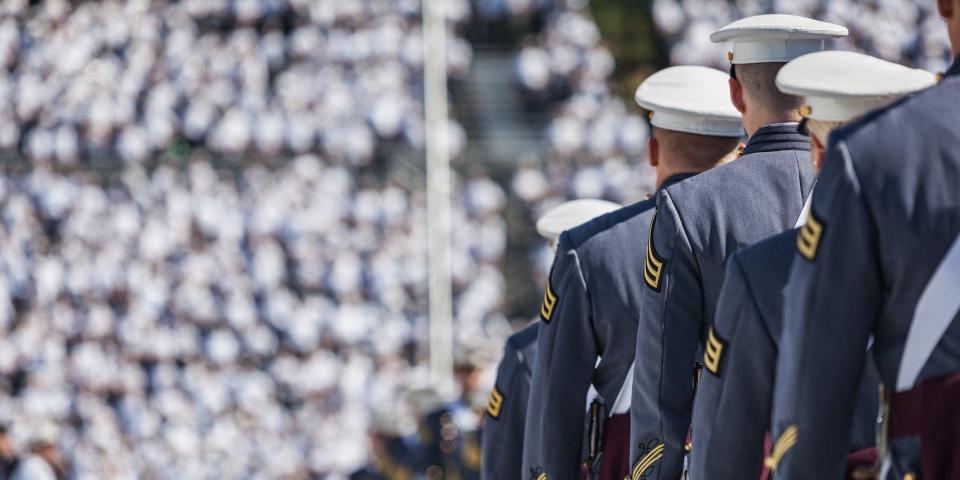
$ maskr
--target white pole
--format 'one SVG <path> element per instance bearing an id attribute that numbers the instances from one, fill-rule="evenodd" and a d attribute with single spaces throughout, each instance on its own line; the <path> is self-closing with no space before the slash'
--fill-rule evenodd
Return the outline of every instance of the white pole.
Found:
<path id="1" fill-rule="evenodd" d="M 446 62 L 446 36 L 444 0 L 422 0 L 424 65 L 425 135 L 426 148 L 428 228 L 430 361 L 431 379 L 435 388 L 445 392 L 452 386 L 453 370 L 452 295 L 450 265 L 450 196 L 451 180 L 447 139 L 448 108 Z"/>

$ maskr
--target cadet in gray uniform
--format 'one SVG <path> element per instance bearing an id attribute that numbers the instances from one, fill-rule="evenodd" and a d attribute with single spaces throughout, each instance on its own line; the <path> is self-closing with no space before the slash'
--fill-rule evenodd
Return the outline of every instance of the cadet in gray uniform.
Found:
<path id="1" fill-rule="evenodd" d="M 639 296 L 644 285 L 636 273 L 642 268 L 646 237 L 655 204 L 652 198 L 598 218 L 562 234 L 540 313 L 542 319 L 527 415 L 524 443 L 524 478 L 559 480 L 580 478 L 587 392 L 592 383 L 601 398 L 608 400 L 606 410 L 610 413 L 621 413 L 623 418 L 620 461 L 621 480 L 628 466 L 627 412 L 629 391 L 624 384 L 633 359 Z M 650 163 L 656 168 L 659 187 L 675 184 L 694 173 L 709 169 L 725 158 L 732 158 L 743 132 L 740 115 L 729 103 L 724 72 L 703 67 L 672 67 L 652 75 L 637 90 L 637 102 L 652 112 L 653 137 L 649 141 Z M 613 404 L 619 396 L 622 412 Z M 605 453 L 607 461 L 617 455 Z"/>
<path id="2" fill-rule="evenodd" d="M 888 421 L 889 456 L 883 456 L 881 479 L 960 479 L 960 379 L 960 318 L 957 314 L 960 300 L 960 127 L 960 62 L 955 62 L 939 85 L 869 115 L 862 120 L 834 132 L 807 222 L 798 237 L 797 250 L 785 297 L 785 317 L 774 398 L 774 451 L 778 479 L 837 478 L 842 470 L 857 380 L 864 366 L 868 341 L 873 336 L 872 354 L 891 402 Z M 948 24 L 954 54 L 960 53 L 960 1 L 950 0 L 937 3 Z"/>
<path id="3" fill-rule="evenodd" d="M 498 367 L 496 381 L 488 402 L 481 439 L 481 478 L 492 480 L 508 480 L 521 478 L 524 422 L 532 367 L 536 352 L 536 342 L 539 322 L 527 326 L 509 337 L 505 344 L 503 357 Z M 567 202 L 552 209 L 538 219 L 537 230 L 540 235 L 547 239 L 553 249 L 561 232 L 580 224 L 604 213 L 618 209 L 621 205 L 611 202 L 587 199 Z"/>
<path id="4" fill-rule="evenodd" d="M 786 284 L 796 247 L 797 232 L 794 228 L 736 253 L 729 259 L 712 329 L 708 333 L 705 362 L 717 363 L 700 381 L 694 406 L 691 478 L 730 479 L 757 478 L 761 468 L 765 432 L 769 429 L 778 342 L 782 328 L 783 289 Z M 805 128 L 811 134 L 813 166 L 819 172 L 827 137 L 833 128 L 917 90 L 929 87 L 935 82 L 934 75 L 853 52 L 825 51 L 803 56 L 787 64 L 778 74 L 777 83 L 782 92 L 804 96 L 806 103 L 802 110 L 806 113 Z M 869 463 L 873 451 L 860 451 L 873 447 L 878 402 L 876 369 L 870 366 L 861 380 L 849 451 L 855 451 Z M 844 103 L 851 98 L 857 102 Z"/>
<path id="5" fill-rule="evenodd" d="M 713 41 L 733 41 L 730 98 L 741 113 L 750 138 L 740 159 L 660 191 L 642 276 L 645 283 L 637 335 L 631 419 L 631 478 L 676 479 L 682 476 L 695 389 L 699 343 L 715 311 L 727 257 L 740 249 L 794 226 L 813 182 L 809 139 L 796 131 L 801 99 L 778 92 L 774 78 L 784 63 L 802 54 L 822 50 L 826 38 L 846 35 L 845 28 L 800 17 L 781 15 L 765 15 L 737 21 L 710 36 Z M 704 367 L 713 374 L 718 366 L 708 362 Z"/>

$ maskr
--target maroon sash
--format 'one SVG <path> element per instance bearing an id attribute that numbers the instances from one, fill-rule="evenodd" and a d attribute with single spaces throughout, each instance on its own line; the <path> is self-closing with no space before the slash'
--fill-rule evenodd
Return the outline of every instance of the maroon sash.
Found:
<path id="1" fill-rule="evenodd" d="M 602 432 L 601 457 L 599 480 L 622 480 L 629 475 L 630 427 L 630 413 L 611 415 L 604 420 L 604 427 Z"/>
<path id="2" fill-rule="evenodd" d="M 845 471 L 845 478 L 853 480 L 857 480 L 863 477 L 855 476 L 855 472 L 872 469 L 871 468 L 876 465 L 878 452 L 876 447 L 872 447 L 851 452 L 847 455 L 847 459 Z"/>
<path id="3" fill-rule="evenodd" d="M 595 471 L 595 477 L 590 476 L 589 466 L 585 465 L 581 476 L 583 480 L 594 478 L 601 480 L 622 480 L 629 475 L 630 413 L 625 413 L 606 417 L 603 421 L 600 446 L 599 465 Z"/>
<path id="4" fill-rule="evenodd" d="M 926 381 L 910 390 L 894 393 L 890 398 L 890 419 L 889 428 L 890 438 L 913 436 L 920 436 L 921 463 L 923 478 L 932 479 L 960 479 L 960 371 Z"/>

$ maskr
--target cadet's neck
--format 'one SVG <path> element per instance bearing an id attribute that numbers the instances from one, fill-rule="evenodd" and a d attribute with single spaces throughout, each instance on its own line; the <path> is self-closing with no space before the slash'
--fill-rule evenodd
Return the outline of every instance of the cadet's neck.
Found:
<path id="1" fill-rule="evenodd" d="M 801 118 L 798 112 L 783 113 L 755 112 L 754 115 L 743 114 L 744 128 L 747 134 L 748 138 L 752 137 L 758 130 L 768 125 L 783 123 L 792 123 L 799 122 Z"/>
<path id="2" fill-rule="evenodd" d="M 673 175 L 665 172 L 661 169 L 657 169 L 657 176 L 655 185 L 655 189 L 660 189 L 663 184 L 666 180 L 668 178 Z"/>

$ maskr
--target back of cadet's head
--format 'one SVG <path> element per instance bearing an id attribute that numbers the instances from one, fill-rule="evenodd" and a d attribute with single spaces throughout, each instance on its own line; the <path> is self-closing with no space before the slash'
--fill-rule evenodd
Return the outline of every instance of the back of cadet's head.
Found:
<path id="1" fill-rule="evenodd" d="M 738 146 L 740 141 L 739 137 L 705 135 L 682 132 L 654 127 L 654 137 L 658 140 L 662 153 L 660 157 L 671 163 L 670 167 L 674 171 L 698 172 L 707 170 L 723 162 Z"/>
<path id="2" fill-rule="evenodd" d="M 742 114 L 747 134 L 751 136 L 762 127 L 774 123 L 792 122 L 800 119 L 797 109 L 801 104 L 799 97 L 779 92 L 775 83 L 778 72 L 788 62 L 805 54 L 824 50 L 828 40 L 847 36 L 848 30 L 842 26 L 799 16 L 779 14 L 754 15 L 737 20 L 712 33 L 709 39 L 716 43 L 731 43 L 733 48 L 727 53 L 731 66 L 730 95 L 731 101 Z"/>
<path id="3" fill-rule="evenodd" d="M 752 103 L 751 107 L 760 109 L 769 114 L 775 116 L 793 117 L 803 103 L 802 97 L 782 93 L 776 86 L 776 77 L 780 70 L 786 63 L 764 63 L 742 64 L 733 66 L 735 78 L 746 92 L 745 101 Z"/>
<path id="4" fill-rule="evenodd" d="M 720 163 L 735 149 L 744 132 L 741 115 L 731 103 L 729 97 L 727 74 L 719 70 L 697 66 L 675 66 L 661 70 L 644 80 L 638 88 L 635 97 L 638 104 L 649 111 L 653 134 L 648 141 L 649 163 L 657 172 L 658 186 L 670 176 L 683 173 L 699 173 Z"/>

